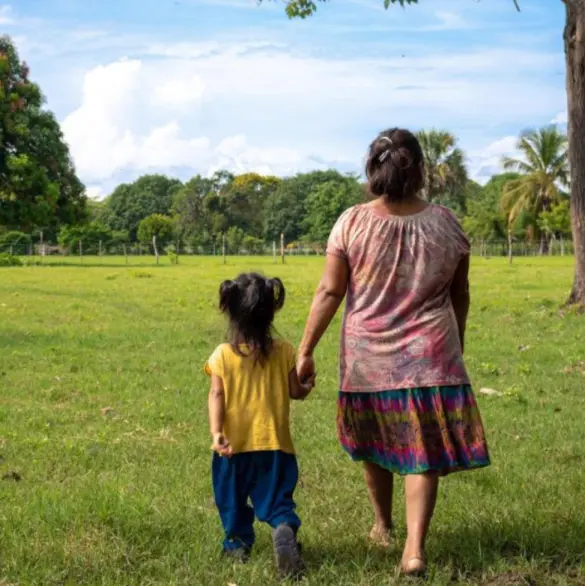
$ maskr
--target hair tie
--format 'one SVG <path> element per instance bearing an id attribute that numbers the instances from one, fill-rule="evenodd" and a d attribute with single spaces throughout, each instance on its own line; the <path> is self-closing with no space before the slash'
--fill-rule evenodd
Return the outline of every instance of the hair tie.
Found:
<path id="1" fill-rule="evenodd" d="M 382 163 L 387 159 L 390 154 L 391 150 L 391 149 L 394 144 L 392 139 L 386 136 L 382 136 L 378 139 L 381 141 L 385 141 L 389 143 L 389 147 L 380 154 L 378 158 L 379 162 Z"/>

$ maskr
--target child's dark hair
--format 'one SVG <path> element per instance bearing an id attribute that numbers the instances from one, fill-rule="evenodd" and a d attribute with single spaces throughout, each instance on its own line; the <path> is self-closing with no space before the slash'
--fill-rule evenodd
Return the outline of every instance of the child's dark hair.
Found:
<path id="1" fill-rule="evenodd" d="M 366 173 L 371 194 L 377 197 L 384 197 L 391 202 L 398 202 L 407 200 L 416 195 L 424 185 L 424 177 L 422 166 L 424 159 L 422 150 L 419 142 L 415 135 L 407 130 L 394 128 L 382 132 L 370 145 L 366 167 Z"/>
<path id="2" fill-rule="evenodd" d="M 246 344 L 257 359 L 268 358 L 273 346 L 272 325 L 276 312 L 283 307 L 286 295 L 284 286 L 281 280 L 277 278 L 268 279 L 256 273 L 240 274 L 235 280 L 228 280 L 223 282 L 220 287 L 220 309 L 229 319 L 230 327 L 228 340 L 232 347 L 238 354 L 244 355 L 239 345 Z"/>

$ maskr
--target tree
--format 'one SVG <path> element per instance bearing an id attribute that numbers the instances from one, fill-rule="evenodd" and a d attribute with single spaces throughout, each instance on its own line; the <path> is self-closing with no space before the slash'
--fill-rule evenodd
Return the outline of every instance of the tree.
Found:
<path id="1" fill-rule="evenodd" d="M 448 132 L 444 131 L 431 130 L 418 132 L 417 136 L 423 151 L 425 162 L 425 194 L 428 201 L 446 205 L 450 203 L 450 207 L 457 207 L 465 212 L 465 192 L 468 181 L 467 170 L 464 162 L 465 158 L 463 151 L 456 146 L 456 138 Z"/>
<path id="2" fill-rule="evenodd" d="M 106 246 L 112 241 L 112 233 L 110 229 L 99 222 L 92 222 L 88 224 L 82 225 L 63 226 L 60 231 L 58 237 L 58 241 L 59 245 L 67 249 L 69 254 L 75 254 L 79 251 L 90 254 L 94 254 L 101 250 L 101 246 Z"/>
<path id="3" fill-rule="evenodd" d="M 0 234 L 0 252 L 7 252 L 11 250 L 15 254 L 27 254 L 32 241 L 31 236 L 19 231 L 7 231 L 7 232 Z"/>
<path id="4" fill-rule="evenodd" d="M 246 235 L 243 240 L 243 246 L 246 251 L 250 254 L 262 254 L 265 244 L 263 240 L 250 235 Z"/>
<path id="5" fill-rule="evenodd" d="M 325 244 L 332 229 L 339 216 L 348 208 L 363 201 L 363 189 L 355 176 L 344 177 L 342 181 L 336 181 L 332 180 L 316 185 L 307 198 L 307 212 L 304 224 L 310 241 L 317 244 Z"/>
<path id="6" fill-rule="evenodd" d="M 346 177 L 334 169 L 300 174 L 284 179 L 277 185 L 275 190 L 268 196 L 264 204 L 264 235 L 266 240 L 279 242 L 280 234 L 284 233 L 287 242 L 296 241 L 302 236 L 305 230 L 305 220 L 307 212 L 306 200 L 308 196 L 318 185 L 331 181 L 342 182 Z"/>
<path id="7" fill-rule="evenodd" d="M 517 179 L 520 175 L 513 173 L 506 173 L 493 176 L 484 187 L 467 199 L 467 213 L 463 221 L 464 227 L 470 237 L 477 238 L 482 241 L 491 240 L 500 240 L 507 237 L 507 226 L 506 219 L 501 207 L 502 192 L 504 185 L 513 179 Z"/>
<path id="8" fill-rule="evenodd" d="M 158 265 L 159 259 L 159 246 L 163 247 L 171 241 L 173 236 L 173 221 L 170 217 L 160 214 L 153 214 L 140 221 L 137 234 L 139 241 L 145 244 L 152 244 L 153 249 Z"/>
<path id="9" fill-rule="evenodd" d="M 572 232 L 575 251 L 575 270 L 573 286 L 568 302 L 585 308 L 585 144 L 583 140 L 585 133 L 585 0 L 560 0 L 564 3 L 566 13 L 564 35 L 566 70 L 566 84 L 568 104 L 568 125 L 571 202 Z M 286 12 L 290 18 L 306 18 L 316 11 L 318 3 L 327 0 L 288 0 L 286 4 Z M 416 4 L 419 0 L 382 0 L 386 9 L 392 4 Z M 520 11 L 520 0 L 512 0 L 516 9 Z"/>
<path id="10" fill-rule="evenodd" d="M 256 173 L 247 173 L 235 177 L 225 192 L 226 201 L 230 226 L 237 226 L 248 234 L 258 237 L 263 235 L 264 202 L 275 192 L 281 180 L 272 176 L 262 176 Z"/>
<path id="11" fill-rule="evenodd" d="M 544 212 L 550 211 L 552 205 L 559 202 L 561 197 L 561 187 L 568 187 L 569 175 L 567 149 L 567 137 L 554 127 L 524 133 L 519 139 L 517 147 L 522 154 L 522 158 L 504 157 L 503 162 L 504 169 L 520 173 L 520 177 L 511 180 L 504 185 L 502 197 L 502 207 L 507 217 L 509 226 L 513 226 L 522 213 L 527 214 L 534 219 L 535 228 L 539 231 L 538 217 Z M 546 249 L 546 240 L 542 233 L 541 252 Z"/>
<path id="12" fill-rule="evenodd" d="M 225 237 L 228 251 L 228 253 L 234 254 L 238 254 L 242 248 L 245 238 L 245 234 L 242 229 L 238 227 L 233 226 L 228 229 Z"/>
<path id="13" fill-rule="evenodd" d="M 550 239 L 550 250 L 552 253 L 552 246 L 557 237 L 561 239 L 561 246 L 562 254 L 564 254 L 564 237 L 571 233 L 570 203 L 568 199 L 564 199 L 558 203 L 553 204 L 549 210 L 542 212 L 538 220 L 539 227 Z"/>
<path id="14" fill-rule="evenodd" d="M 53 114 L 42 108 L 44 100 L 38 86 L 30 81 L 28 66 L 19 60 L 18 53 L 10 38 L 1 36 L 0 44 L 0 224 L 27 231 L 36 227 L 47 228 L 79 221 L 84 218 L 86 199 L 83 186 L 77 177 L 67 146 L 64 141 L 60 128 Z"/>
<path id="15" fill-rule="evenodd" d="M 138 228 L 141 221 L 154 214 L 170 215 L 173 205 L 173 199 L 183 184 L 177 179 L 172 179 L 162 175 L 146 175 L 141 177 L 132 184 L 120 184 L 106 200 L 106 208 L 105 217 L 110 227 L 115 230 L 123 230 L 128 231 L 133 242 L 138 238 Z"/>
<path id="16" fill-rule="evenodd" d="M 181 241 L 189 241 L 194 244 L 207 240 L 206 225 L 203 202 L 205 197 L 214 191 L 213 181 L 209 179 L 197 175 L 185 183 L 175 194 L 172 208 L 172 212 L 175 218 L 175 227 L 177 235 Z"/>

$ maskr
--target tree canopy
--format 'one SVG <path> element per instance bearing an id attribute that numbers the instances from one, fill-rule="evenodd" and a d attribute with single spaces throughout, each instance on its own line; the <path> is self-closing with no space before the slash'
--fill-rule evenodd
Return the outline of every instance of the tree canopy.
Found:
<path id="1" fill-rule="evenodd" d="M 71 224 L 81 221 L 84 217 L 86 200 L 84 187 L 77 177 L 69 152 L 58 123 L 52 113 L 43 109 L 43 97 L 39 87 L 29 79 L 29 66 L 20 61 L 16 48 L 9 37 L 3 36 L 0 40 L 0 204 L 0 225 L 28 231 L 37 228 L 56 227 L 61 224 Z"/>

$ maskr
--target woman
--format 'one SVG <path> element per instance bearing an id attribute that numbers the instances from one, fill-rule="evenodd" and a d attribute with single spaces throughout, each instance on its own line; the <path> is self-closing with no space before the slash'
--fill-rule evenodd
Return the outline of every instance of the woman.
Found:
<path id="1" fill-rule="evenodd" d="M 424 182 L 424 163 L 421 147 L 412 132 L 393 128 L 380 134 L 370 146 L 366 169 L 370 193 L 377 199 L 350 209 L 340 217 L 329 238 L 325 272 L 314 299 L 299 352 L 298 373 L 302 380 L 315 374 L 313 352 L 347 294 L 340 353 L 340 390 L 338 404 L 338 433 L 341 444 L 354 461 L 362 461 L 375 519 L 369 539 L 387 546 L 392 526 L 393 474 L 405 475 L 406 510 L 408 535 L 400 565 L 404 574 L 417 575 L 426 572 L 425 543 L 437 496 L 439 477 L 454 471 L 489 466 L 489 457 L 481 419 L 463 360 L 464 335 L 469 305 L 468 276 L 470 246 L 455 216 L 445 208 L 425 202 L 420 195 Z"/>

